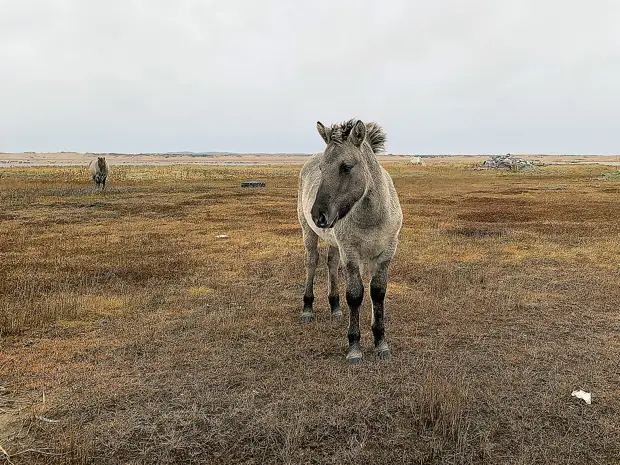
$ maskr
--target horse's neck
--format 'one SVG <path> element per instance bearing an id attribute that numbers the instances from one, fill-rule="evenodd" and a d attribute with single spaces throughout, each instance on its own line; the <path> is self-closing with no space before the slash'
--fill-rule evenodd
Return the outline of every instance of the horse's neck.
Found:
<path id="1" fill-rule="evenodd" d="M 384 184 L 384 179 L 382 173 L 382 169 L 373 151 L 367 146 L 366 149 L 362 151 L 366 165 L 370 174 L 369 187 L 375 190 L 382 188 Z"/>
<path id="2" fill-rule="evenodd" d="M 362 152 L 370 175 L 367 181 L 367 188 L 364 197 L 367 203 L 368 203 L 375 208 L 382 209 L 382 202 L 381 200 L 383 191 L 387 188 L 383 174 L 382 168 L 377 159 L 375 154 L 368 148 Z"/>

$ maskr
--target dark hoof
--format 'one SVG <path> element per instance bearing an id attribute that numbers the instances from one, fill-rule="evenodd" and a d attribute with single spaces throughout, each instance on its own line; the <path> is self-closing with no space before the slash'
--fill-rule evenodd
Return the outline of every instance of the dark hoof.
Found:
<path id="1" fill-rule="evenodd" d="M 304 324 L 311 323 L 313 320 L 313 314 L 308 312 L 304 312 L 301 316 L 301 323 Z"/>
<path id="2" fill-rule="evenodd" d="M 356 365 L 361 363 L 362 361 L 362 355 L 363 357 L 361 350 L 359 346 L 355 346 L 349 350 L 346 357 L 346 358 L 350 366 L 351 365 Z"/>
<path id="3" fill-rule="evenodd" d="M 391 357 L 391 353 L 388 345 L 384 338 L 379 344 L 377 344 L 375 349 L 377 357 L 381 360 L 389 360 Z"/>
<path id="4" fill-rule="evenodd" d="M 349 366 L 350 365 L 358 365 L 362 363 L 362 357 L 360 356 L 358 357 L 353 357 L 347 358 Z"/>
<path id="5" fill-rule="evenodd" d="M 338 318 L 342 317 L 343 314 L 341 310 L 339 308 L 337 309 L 332 311 L 331 314 L 332 317 Z"/>

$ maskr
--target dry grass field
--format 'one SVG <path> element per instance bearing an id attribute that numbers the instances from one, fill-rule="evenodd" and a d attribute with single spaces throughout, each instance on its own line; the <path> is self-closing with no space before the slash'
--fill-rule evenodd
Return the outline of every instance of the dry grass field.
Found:
<path id="1" fill-rule="evenodd" d="M 345 362 L 347 318 L 331 321 L 326 293 L 325 247 L 317 280 L 314 324 L 299 325 L 304 277 L 302 239 L 296 216 L 297 167 L 116 167 L 103 194 L 94 191 L 84 167 L 12 168 L 0 169 L 0 462 L 16 464 L 269 463 L 575 463 L 620 464 L 620 178 L 612 166 L 547 166 L 524 172 L 478 171 L 468 164 L 421 166 L 389 164 L 406 216 L 386 298 L 386 332 L 394 357 L 385 363 L 373 357 L 367 294 L 362 315 L 363 364 L 351 368 Z M 265 180 L 266 189 L 240 189 L 240 180 Z M 593 393 L 591 406 L 570 396 L 578 388 Z"/>

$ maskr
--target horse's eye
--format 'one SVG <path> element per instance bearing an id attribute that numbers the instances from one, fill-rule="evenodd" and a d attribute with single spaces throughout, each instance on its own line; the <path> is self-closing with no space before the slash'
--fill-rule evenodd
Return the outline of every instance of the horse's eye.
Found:
<path id="1" fill-rule="evenodd" d="M 347 163 L 343 163 L 340 167 L 340 171 L 343 173 L 349 173 L 353 167 L 353 165 Z"/>

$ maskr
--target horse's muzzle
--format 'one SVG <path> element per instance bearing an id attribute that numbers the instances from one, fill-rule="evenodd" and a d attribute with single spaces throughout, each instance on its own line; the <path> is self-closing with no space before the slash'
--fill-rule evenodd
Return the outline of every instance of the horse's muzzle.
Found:
<path id="1" fill-rule="evenodd" d="M 327 228 L 329 224 L 328 217 L 328 215 L 324 212 L 319 213 L 319 214 L 317 219 L 315 219 L 315 223 L 318 227 L 323 228 Z"/>
<path id="2" fill-rule="evenodd" d="M 313 215 L 313 220 L 317 227 L 324 229 L 328 229 L 333 227 L 336 222 L 338 218 L 338 214 L 332 218 L 330 218 L 328 212 L 319 212 L 315 215 Z"/>

